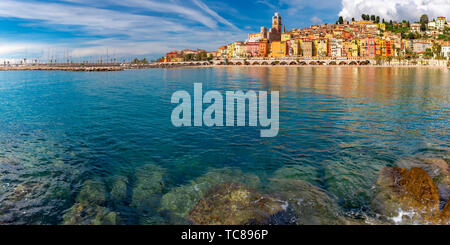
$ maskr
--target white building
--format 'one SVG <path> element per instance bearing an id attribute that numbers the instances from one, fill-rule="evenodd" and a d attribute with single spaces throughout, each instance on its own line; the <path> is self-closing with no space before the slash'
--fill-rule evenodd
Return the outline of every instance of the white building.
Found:
<path id="1" fill-rule="evenodd" d="M 436 29 L 436 21 L 432 21 L 428 23 L 428 29 L 432 30 Z"/>
<path id="2" fill-rule="evenodd" d="M 415 24 L 411 24 L 410 26 L 412 31 L 415 32 L 421 32 L 421 24 L 413 23 Z"/>
<path id="3" fill-rule="evenodd" d="M 438 17 L 436 21 L 436 25 L 437 29 L 444 29 L 446 24 L 446 17 Z"/>
<path id="4" fill-rule="evenodd" d="M 331 39 L 331 45 L 330 50 L 332 58 L 333 57 L 341 57 L 342 55 L 342 51 L 343 43 L 342 39 L 338 39 L 335 38 Z"/>
<path id="5" fill-rule="evenodd" d="M 445 45 L 447 46 L 442 46 L 441 53 L 442 51 L 442 55 L 448 59 L 450 59 L 450 45 Z"/>

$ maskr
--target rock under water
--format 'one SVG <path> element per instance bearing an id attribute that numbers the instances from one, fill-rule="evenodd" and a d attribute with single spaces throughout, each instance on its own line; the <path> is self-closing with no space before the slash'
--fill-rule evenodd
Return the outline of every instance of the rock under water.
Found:
<path id="1" fill-rule="evenodd" d="M 118 216 L 116 212 L 114 212 L 103 206 L 106 201 L 106 189 L 104 183 L 100 181 L 88 180 L 84 182 L 83 187 L 78 195 L 76 199 L 77 201 L 63 216 L 63 220 L 62 224 L 67 225 L 116 225 L 117 223 Z"/>
<path id="2" fill-rule="evenodd" d="M 409 170 L 397 167 L 385 167 L 380 171 L 380 175 L 377 184 L 377 193 L 373 203 L 374 210 L 388 219 L 399 224 L 443 224 L 447 223 L 446 211 L 440 211 L 439 206 L 439 192 L 436 185 L 426 171 L 420 168 L 412 168 Z"/>
<path id="3" fill-rule="evenodd" d="M 283 211 L 283 202 L 270 196 L 259 193 L 241 184 L 233 183 L 224 183 L 210 189 L 208 192 L 189 213 L 188 220 L 197 225 L 258 225 L 267 224 L 271 216 L 279 212 Z"/>
<path id="4" fill-rule="evenodd" d="M 135 175 L 136 180 L 134 185 L 132 197 L 131 206 L 137 209 L 142 212 L 155 212 L 159 205 L 159 202 L 163 192 L 165 185 L 166 170 L 159 166 L 152 164 L 147 164 L 137 169 Z"/>
<path id="5" fill-rule="evenodd" d="M 164 195 L 161 200 L 161 205 L 160 212 L 168 212 L 168 215 L 172 218 L 174 223 L 186 223 L 186 219 L 188 214 L 194 207 L 197 203 L 211 188 L 220 184 L 230 182 L 241 183 L 252 188 L 256 188 L 260 184 L 260 180 L 256 175 L 246 174 L 243 173 L 239 170 L 225 168 L 227 169 L 218 169 L 212 170 L 205 174 L 191 181 L 184 185 L 174 188 Z"/>
<path id="6" fill-rule="evenodd" d="M 305 181 L 289 179 L 270 179 L 269 191 L 281 199 L 285 201 L 285 205 L 287 209 L 293 212 L 294 216 L 291 217 L 290 223 L 300 225 L 322 225 L 345 224 L 345 219 L 342 218 L 342 214 L 339 210 L 334 198 L 330 197 L 325 191 Z"/>

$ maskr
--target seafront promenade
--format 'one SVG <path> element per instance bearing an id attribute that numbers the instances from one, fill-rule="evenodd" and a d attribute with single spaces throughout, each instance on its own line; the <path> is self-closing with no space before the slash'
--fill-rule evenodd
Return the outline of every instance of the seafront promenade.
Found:
<path id="1" fill-rule="evenodd" d="M 381 62 L 374 59 L 319 59 L 315 58 L 307 59 L 292 59 L 283 58 L 281 59 L 241 59 L 221 60 L 199 61 L 171 62 L 157 62 L 146 64 L 114 63 L 102 64 L 33 64 L 0 66 L 0 71 L 13 71 L 34 70 L 57 71 L 92 72 L 96 72 L 119 71 L 133 69 L 167 68 L 188 67 L 212 67 L 235 66 L 268 67 L 275 66 L 289 66 L 293 67 L 304 66 L 363 66 L 386 67 L 438 67 L 442 68 L 449 67 L 449 62 L 445 60 L 413 60 L 403 61 L 394 60 L 390 62 L 383 61 Z"/>

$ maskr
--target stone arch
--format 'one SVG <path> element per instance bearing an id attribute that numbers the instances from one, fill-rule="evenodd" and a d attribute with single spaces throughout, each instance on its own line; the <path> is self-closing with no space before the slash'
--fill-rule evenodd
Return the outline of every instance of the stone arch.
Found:
<path id="1" fill-rule="evenodd" d="M 311 65 L 317 65 L 317 62 L 313 61 L 312 61 L 308 64 Z"/>
<path id="2" fill-rule="evenodd" d="M 283 65 L 284 66 L 289 64 L 285 61 L 283 61 L 279 63 L 279 65 Z"/>
<path id="3" fill-rule="evenodd" d="M 346 65 L 348 64 L 344 61 L 342 61 L 338 63 L 340 64 L 338 65 Z"/>
<path id="4" fill-rule="evenodd" d="M 295 61 L 293 61 L 288 64 L 290 65 L 297 65 L 299 64 Z"/>
<path id="5" fill-rule="evenodd" d="M 359 64 L 355 61 L 352 61 L 348 64 L 351 65 L 356 65 Z"/>
<path id="6" fill-rule="evenodd" d="M 234 64 L 237 66 L 239 66 L 243 64 L 239 61 Z"/>
<path id="7" fill-rule="evenodd" d="M 253 65 L 260 65 L 260 63 L 256 61 L 251 64 Z"/>
<path id="8" fill-rule="evenodd" d="M 331 61 L 331 63 L 330 61 L 328 65 L 336 65 L 338 64 L 334 61 Z"/>
<path id="9" fill-rule="evenodd" d="M 300 62 L 300 65 L 306 65 L 308 64 L 304 61 Z"/>
<path id="10" fill-rule="evenodd" d="M 268 65 L 268 62 L 264 61 L 260 64 L 263 65 Z"/>

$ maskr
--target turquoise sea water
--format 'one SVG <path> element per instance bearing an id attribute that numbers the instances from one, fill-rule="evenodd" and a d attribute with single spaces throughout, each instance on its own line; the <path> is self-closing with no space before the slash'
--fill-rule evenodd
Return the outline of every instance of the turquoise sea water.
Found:
<path id="1" fill-rule="evenodd" d="M 155 69 L 99 73 L 84 73 L 49 71 L 0 71 L 0 224 L 60 224 L 66 222 L 77 203 L 96 208 L 74 218 L 79 223 L 90 223 L 100 212 L 107 216 L 113 213 L 117 224 L 175 224 L 187 222 L 180 210 L 190 209 L 177 202 L 197 201 L 198 189 L 196 185 L 215 179 L 222 181 L 247 181 L 253 178 L 258 180 L 254 188 L 264 193 L 272 178 L 302 180 L 310 183 L 335 200 L 342 215 L 357 218 L 373 216 L 370 206 L 372 189 L 381 166 L 393 166 L 401 159 L 421 154 L 444 158 L 449 157 L 450 141 L 450 77 L 448 69 L 349 67 L 233 67 L 221 68 Z M 171 95 L 178 90 L 186 90 L 193 94 L 193 83 L 203 83 L 203 91 L 266 90 L 280 91 L 280 132 L 276 138 L 260 138 L 260 128 L 240 127 L 209 128 L 205 127 L 175 128 L 169 119 L 175 105 L 170 103 Z"/>

